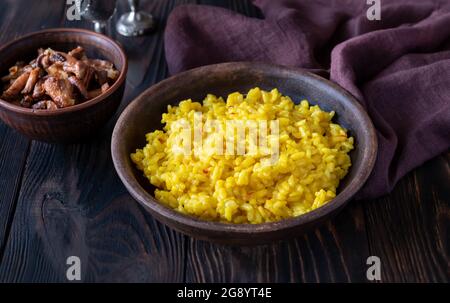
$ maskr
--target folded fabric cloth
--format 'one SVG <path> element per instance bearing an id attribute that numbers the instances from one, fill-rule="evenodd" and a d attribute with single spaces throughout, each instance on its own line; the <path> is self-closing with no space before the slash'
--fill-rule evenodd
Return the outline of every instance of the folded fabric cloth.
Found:
<path id="1" fill-rule="evenodd" d="M 367 11 L 371 6 L 364 0 L 253 0 L 260 9 L 265 19 L 250 18 L 219 7 L 195 5 L 178 6 L 170 15 L 165 32 L 165 49 L 170 73 L 175 73 L 198 66 L 231 61 L 259 61 L 316 70 L 321 69 L 329 70 L 330 79 L 352 93 L 365 107 L 377 129 L 379 148 L 376 165 L 368 181 L 358 194 L 357 198 L 373 198 L 388 193 L 402 176 L 425 161 L 448 150 L 450 145 L 450 1 L 414 0 L 381 0 L 381 20 L 370 21 L 367 17 Z"/>

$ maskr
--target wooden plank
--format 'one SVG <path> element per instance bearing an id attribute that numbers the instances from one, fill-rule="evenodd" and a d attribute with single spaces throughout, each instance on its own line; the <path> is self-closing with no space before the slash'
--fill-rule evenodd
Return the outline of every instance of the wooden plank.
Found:
<path id="1" fill-rule="evenodd" d="M 275 244 L 256 247 L 233 247 L 217 245 L 197 240 L 189 239 L 186 277 L 188 282 L 320 282 L 343 281 L 365 281 L 365 274 L 366 268 L 365 261 L 368 255 L 368 248 L 362 206 L 355 202 L 335 219 L 318 229 L 314 230 L 303 236 L 296 239 Z M 203 4 L 212 4 L 230 8 L 240 13 L 253 17 L 261 17 L 259 11 L 248 1 L 227 0 L 223 1 L 212 1 L 204 0 L 199 2 Z"/>
<path id="2" fill-rule="evenodd" d="M 0 230 L 0 263 L 2 258 L 12 219 L 15 209 L 16 202 L 25 161 L 28 150 L 29 141 L 25 138 L 8 128 L 2 123 L 0 123 L 0 142 L 3 142 L 0 146 Z"/>
<path id="3" fill-rule="evenodd" d="M 2 142 L 0 149 L 0 262 L 1 262 L 14 212 L 22 175 L 29 147 L 30 141 L 26 138 L 8 127 L 4 123 L 0 121 L 0 142 Z M 62 5 L 58 4 L 51 11 L 43 6 L 37 1 L 29 2 L 22 0 L 21 2 L 17 1 L 13 1 L 2 2 L 0 12 L 0 44 L 6 43 L 18 37 L 23 34 L 41 29 L 44 22 L 48 27 L 57 26 L 63 9 Z"/>
<path id="4" fill-rule="evenodd" d="M 9 241 L 0 270 L 0 281 L 20 281 L 65 282 L 66 258 L 73 255 L 80 257 L 82 265 L 82 281 L 160 281 L 166 279 L 172 281 L 181 281 L 183 270 L 183 241 L 182 237 L 157 223 L 127 194 L 111 167 L 111 160 L 108 150 L 110 140 L 104 139 L 89 144 L 64 146 L 33 142 L 27 166 Z"/>
<path id="5" fill-rule="evenodd" d="M 434 158 L 401 180 L 392 193 L 388 196 L 365 204 L 365 211 L 367 219 L 367 228 L 371 253 L 381 258 L 382 282 L 450 282 L 450 247 L 449 243 L 450 205 L 450 185 L 449 154 Z"/>
<path id="6" fill-rule="evenodd" d="M 75 145 L 55 145 L 33 142 L 25 169 L 22 187 L 18 199 L 17 208 L 3 260 L 0 266 L 0 281 L 15 282 L 62 282 L 66 281 L 66 258 L 72 255 L 80 257 L 82 268 L 82 281 L 111 281 L 144 282 L 182 281 L 184 273 L 185 245 L 185 237 L 158 223 L 131 198 L 115 174 L 110 154 L 110 136 L 115 121 L 111 121 L 99 136 L 88 143 Z M 128 85 L 122 107 L 130 101 L 140 90 L 165 77 L 167 68 L 163 57 L 162 30 L 142 39 L 142 45 L 151 45 L 155 47 L 142 47 L 138 49 L 140 56 L 134 58 L 141 63 L 130 66 L 129 75 L 141 68 L 151 66 L 136 86 Z M 160 1 L 152 11 L 159 20 L 165 20 L 170 9 L 177 1 Z"/>
<path id="7" fill-rule="evenodd" d="M 254 247 L 223 246 L 197 240 L 189 239 L 187 259 L 187 272 L 186 277 L 188 282 L 345 282 L 364 282 L 366 269 L 365 260 L 369 256 L 364 220 L 364 215 L 360 204 L 354 201 L 345 211 L 323 226 L 295 239 L 274 244 Z"/>
<path id="8" fill-rule="evenodd" d="M 33 142 L 26 163 L 27 147 L 29 141 L 0 124 L 0 180 L 0 240 L 5 242 L 11 220 L 11 231 L 0 267 L 0 281 L 47 282 L 65 281 L 66 259 L 69 255 L 78 255 L 82 260 L 82 281 L 124 281 L 261 282 L 365 281 L 366 259 L 370 254 L 380 256 L 382 264 L 382 281 L 434 281 L 449 282 L 449 258 L 448 232 L 450 193 L 448 187 L 450 179 L 448 155 L 432 160 L 402 180 L 390 196 L 373 201 L 353 202 L 338 216 L 321 227 L 295 239 L 270 245 L 255 247 L 234 247 L 217 245 L 187 238 L 159 224 L 128 195 L 114 172 L 109 151 L 109 140 L 114 121 L 111 121 L 99 136 L 88 144 L 74 145 L 51 145 Z M 166 76 L 167 70 L 163 57 L 162 28 L 153 35 L 139 39 L 115 36 L 129 53 L 130 65 L 126 94 L 122 103 L 122 108 L 143 89 Z M 2 3 L 0 41 L 5 41 L 26 32 L 45 27 L 67 26 L 90 27 L 88 23 L 70 23 L 65 20 L 63 6 L 49 10 L 44 1 L 19 1 Z M 202 0 L 197 2 L 228 7 L 249 16 L 257 16 L 258 12 L 248 1 L 232 0 Z M 143 1 L 144 9 L 154 12 L 162 26 L 172 6 L 186 1 Z M 122 2 L 116 18 L 126 8 Z M 19 192 L 22 171 L 24 178 Z M 17 208 L 14 202 L 18 196 Z"/>

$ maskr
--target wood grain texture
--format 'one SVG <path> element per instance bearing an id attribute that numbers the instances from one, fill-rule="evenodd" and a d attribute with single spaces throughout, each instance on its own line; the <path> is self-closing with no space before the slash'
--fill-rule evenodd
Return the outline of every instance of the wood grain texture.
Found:
<path id="1" fill-rule="evenodd" d="M 1 262 L 9 231 L 15 209 L 15 203 L 20 186 L 23 170 L 23 163 L 25 162 L 28 151 L 29 140 L 19 135 L 14 131 L 9 129 L 4 124 L 0 122 L 0 142 L 3 142 L 0 146 L 0 230 L 0 262 Z"/>
<path id="2" fill-rule="evenodd" d="M 335 218 L 320 228 L 314 230 L 299 238 L 274 244 L 255 247 L 223 246 L 189 238 L 188 246 L 186 278 L 188 282 L 328 282 L 365 282 L 365 259 L 361 256 L 368 256 L 368 248 L 362 206 L 354 202 Z"/>
<path id="3" fill-rule="evenodd" d="M 246 247 L 231 247 L 217 245 L 189 238 L 187 260 L 186 277 L 188 282 L 255 282 L 298 282 L 365 281 L 365 258 L 360 257 L 368 254 L 368 247 L 362 206 L 354 202 L 335 219 L 320 228 L 315 230 L 300 238 L 271 245 L 261 246 L 256 248 Z M 247 1 L 226 0 L 222 1 L 202 0 L 201 4 L 212 4 L 230 8 L 245 15 L 255 17 L 262 17 L 259 11 Z"/>
<path id="4" fill-rule="evenodd" d="M 30 141 L 5 125 L 4 123 L 0 121 L 0 219 L 0 262 L 1 262 L 14 212 L 24 166 L 28 152 Z M 13 0 L 8 0 L 0 2 L 0 44 L 6 43 L 16 38 L 24 33 L 38 30 L 42 28 L 42 24 L 46 24 L 49 26 L 56 26 L 62 11 L 62 7 L 51 10 L 41 6 L 35 1 L 27 4 L 28 9 L 24 10 Z M 17 22 L 18 18 L 20 20 L 27 20 L 27 22 Z"/>
<path id="5" fill-rule="evenodd" d="M 450 242 L 450 187 L 449 155 L 447 154 L 427 162 L 415 171 L 403 178 L 389 196 L 365 203 L 365 212 L 367 219 L 367 227 L 371 253 L 380 257 L 382 265 L 382 282 L 450 282 Z"/>
<path id="6" fill-rule="evenodd" d="M 158 223 L 139 206 L 127 193 L 114 172 L 110 155 L 110 135 L 115 122 L 111 121 L 106 129 L 98 136 L 86 144 L 70 145 L 52 145 L 36 142 L 32 143 L 28 157 L 9 239 L 0 268 L 0 281 L 20 281 L 61 282 L 66 281 L 66 258 L 71 255 L 80 256 L 82 265 L 82 281 L 126 281 L 141 282 L 182 281 L 184 273 L 184 237 L 177 233 Z M 158 62 L 148 69 L 139 86 L 145 87 L 165 77 L 167 68 L 162 56 L 162 30 L 155 34 L 145 38 L 154 48 L 141 48 L 142 55 L 140 59 L 140 66 L 149 66 L 152 60 Z M 174 1 L 154 1 L 160 4 L 152 12 L 161 20 L 165 20 L 170 10 L 178 2 Z M 137 93 L 130 85 L 126 92 L 122 107 Z M 57 18 L 65 18 L 62 14 Z"/>
<path id="7" fill-rule="evenodd" d="M 66 258 L 73 255 L 81 257 L 83 281 L 131 281 L 140 282 L 169 280 L 180 281 L 182 277 L 183 259 L 182 238 L 168 229 L 158 224 L 129 197 L 112 171 L 110 155 L 107 151 L 109 144 L 108 139 L 83 145 L 55 145 L 33 142 L 25 171 L 23 182 L 9 241 L 0 270 L 0 281 L 20 281 L 65 282 Z"/>
<path id="8" fill-rule="evenodd" d="M 0 123 L 0 239 L 3 243 L 0 250 L 0 281 L 65 281 L 65 258 L 71 254 L 78 254 L 82 259 L 82 281 L 133 281 L 246 282 L 267 281 L 280 282 L 355 281 L 366 282 L 366 256 L 377 255 L 382 259 L 382 281 L 403 281 L 426 282 L 450 280 L 449 260 L 450 178 L 449 165 L 450 155 L 444 155 L 426 163 L 403 179 L 390 195 L 377 200 L 352 202 L 343 212 L 322 227 L 294 240 L 258 247 L 233 247 L 216 245 L 187 238 L 159 224 L 129 196 L 115 174 L 111 162 L 109 143 L 114 120 L 90 143 L 78 145 L 48 145 L 29 141 Z M 68 22 L 64 16 L 64 1 L 2 0 L 0 4 L 0 44 L 30 31 L 61 26 L 91 28 L 87 22 Z M 162 28 L 158 32 L 145 38 L 133 39 L 115 36 L 125 47 L 129 55 L 130 65 L 127 86 L 121 108 L 151 84 L 166 77 L 167 73 L 162 42 Z M 163 25 L 169 11 L 177 4 L 195 1 L 167 0 L 142 1 L 142 6 L 153 13 Z M 225 7 L 250 16 L 260 16 L 258 11 L 247 0 L 202 0 L 197 2 Z M 120 1 L 118 16 L 125 8 L 125 1 Z"/>

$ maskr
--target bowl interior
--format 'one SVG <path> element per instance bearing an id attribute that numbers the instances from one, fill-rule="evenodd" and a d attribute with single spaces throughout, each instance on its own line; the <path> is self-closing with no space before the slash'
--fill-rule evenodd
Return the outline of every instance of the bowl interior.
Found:
<path id="1" fill-rule="evenodd" d="M 276 88 L 283 94 L 289 96 L 297 103 L 306 98 L 313 105 L 317 104 L 326 111 L 334 110 L 336 114 L 334 121 L 344 126 L 355 139 L 355 148 L 350 154 L 352 165 L 347 176 L 341 181 L 337 196 L 333 201 L 318 209 L 299 217 L 278 222 L 258 224 L 267 225 L 267 229 L 275 229 L 315 220 L 340 207 L 363 185 L 372 168 L 376 151 L 376 139 L 373 125 L 365 112 L 358 102 L 341 88 L 322 78 L 298 69 L 290 69 L 269 65 L 253 63 L 228 63 L 199 68 L 177 75 L 154 86 L 140 96 L 125 109 L 117 123 L 113 134 L 112 149 L 114 162 L 119 175 L 129 191 L 140 202 L 149 207 L 158 218 L 170 216 L 174 220 L 182 221 L 182 224 L 194 225 L 198 228 L 211 228 L 216 230 L 243 231 L 249 227 L 238 227 L 246 224 L 227 224 L 202 221 L 182 215 L 157 203 L 153 196 L 154 189 L 130 160 L 129 154 L 145 145 L 145 133 L 162 128 L 161 116 L 169 104 L 173 105 L 182 100 L 190 98 L 199 102 L 209 93 L 224 97 L 235 91 L 245 93 L 250 89 L 257 86 L 265 90 Z M 250 231 L 263 231 L 266 227 L 260 228 L 250 225 Z"/>
<path id="2" fill-rule="evenodd" d="M 37 57 L 39 48 L 45 49 L 49 47 L 55 50 L 67 52 L 78 46 L 83 46 L 89 59 L 101 59 L 113 62 L 116 69 L 122 72 L 126 64 L 119 47 L 111 40 L 98 34 L 86 30 L 68 29 L 52 29 L 44 31 L 33 33 L 20 38 L 1 48 L 0 53 L 0 76 L 8 75 L 8 69 L 14 65 L 18 61 L 23 61 L 26 63 Z"/>

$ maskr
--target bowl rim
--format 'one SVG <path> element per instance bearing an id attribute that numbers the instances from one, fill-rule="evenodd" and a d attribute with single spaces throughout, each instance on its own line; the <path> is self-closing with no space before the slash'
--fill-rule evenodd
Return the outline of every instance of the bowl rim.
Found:
<path id="1" fill-rule="evenodd" d="M 120 59 L 123 63 L 118 79 L 113 84 L 106 92 L 96 97 L 79 104 L 55 110 L 37 110 L 18 106 L 0 98 L 0 106 L 10 111 L 22 114 L 36 116 L 53 116 L 73 112 L 87 108 L 96 104 L 104 100 L 115 92 L 123 83 L 125 81 L 128 68 L 128 59 L 122 46 L 111 38 L 107 36 L 90 30 L 78 28 L 52 28 L 43 30 L 32 32 L 19 37 L 5 44 L 0 47 L 0 53 L 7 49 L 12 45 L 35 36 L 51 33 L 78 33 L 90 36 L 94 36 L 105 41 L 106 41 L 115 47 L 120 55 Z"/>
<path id="2" fill-rule="evenodd" d="M 238 237 L 269 233 L 286 230 L 318 221 L 342 207 L 349 201 L 366 182 L 373 169 L 376 160 L 378 148 L 376 131 L 369 116 L 361 104 L 348 92 L 335 83 L 311 73 L 304 69 L 287 67 L 273 64 L 254 62 L 230 62 L 203 66 L 188 70 L 168 78 L 152 86 L 144 91 L 125 108 L 116 122 L 112 135 L 111 148 L 113 163 L 119 177 L 132 197 L 149 210 L 156 218 L 163 217 L 170 221 L 176 221 L 176 226 L 182 226 L 192 228 L 197 231 L 206 230 L 210 232 L 234 234 Z M 278 69 L 282 72 L 301 74 L 332 88 L 348 100 L 361 117 L 367 127 L 368 144 L 364 150 L 361 162 L 366 169 L 360 169 L 348 186 L 331 201 L 316 209 L 302 215 L 273 222 L 254 224 L 238 224 L 204 220 L 181 213 L 162 204 L 140 185 L 135 176 L 124 169 L 126 165 L 125 160 L 121 158 L 120 147 L 120 138 L 123 128 L 127 127 L 127 122 L 131 118 L 134 109 L 140 101 L 148 95 L 180 79 L 198 73 L 210 73 L 222 68 L 248 68 L 262 70 L 269 70 Z M 174 227 L 182 232 L 181 228 Z"/>

